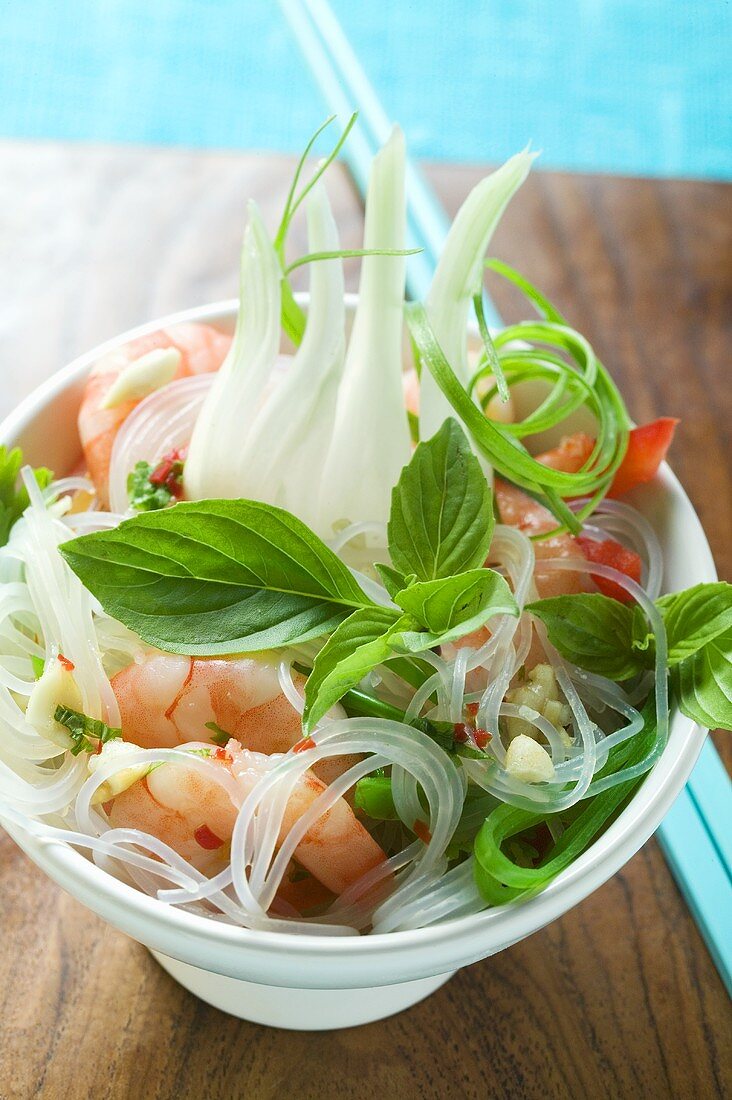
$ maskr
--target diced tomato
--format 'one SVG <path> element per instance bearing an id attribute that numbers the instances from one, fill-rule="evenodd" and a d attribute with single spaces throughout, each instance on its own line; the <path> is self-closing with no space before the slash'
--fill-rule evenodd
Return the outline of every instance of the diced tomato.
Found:
<path id="1" fill-rule="evenodd" d="M 477 729 L 474 735 L 475 742 L 477 746 L 481 750 L 485 748 L 492 737 L 492 734 L 485 730 Z"/>
<path id="2" fill-rule="evenodd" d="M 575 539 L 588 561 L 609 566 L 623 573 L 636 582 L 640 584 L 642 563 L 639 555 L 615 540 L 609 539 L 599 542 L 581 535 Z M 603 594 L 624 603 L 634 603 L 632 596 L 618 584 L 601 576 L 591 574 L 592 579 Z"/>
<path id="3" fill-rule="evenodd" d="M 465 743 L 468 739 L 468 734 L 466 725 L 463 723 L 456 723 L 454 727 L 454 741 L 457 743 Z"/>
<path id="4" fill-rule="evenodd" d="M 595 445 L 595 439 L 583 432 L 578 432 L 571 435 L 563 437 L 557 447 L 536 456 L 536 461 L 546 466 L 563 472 L 572 473 L 578 472 L 590 458 Z"/>
<path id="5" fill-rule="evenodd" d="M 220 838 L 205 824 L 194 830 L 194 837 L 199 846 L 207 850 L 215 850 L 223 846 L 224 841 Z"/>
<path id="6" fill-rule="evenodd" d="M 673 438 L 678 419 L 669 417 L 663 417 L 645 425 L 632 429 L 630 433 L 628 448 L 621 465 L 616 473 L 609 491 L 609 496 L 616 497 L 622 495 L 638 485 L 652 480 L 666 456 Z"/>

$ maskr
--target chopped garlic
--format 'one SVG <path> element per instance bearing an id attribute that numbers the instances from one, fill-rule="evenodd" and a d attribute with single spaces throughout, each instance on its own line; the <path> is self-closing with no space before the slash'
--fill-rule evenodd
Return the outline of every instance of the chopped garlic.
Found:
<path id="1" fill-rule="evenodd" d="M 102 408 L 112 408 L 128 400 L 139 400 L 172 381 L 180 366 L 181 360 L 181 352 L 173 346 L 165 348 L 157 348 L 143 355 L 126 366 L 117 377 L 108 391 L 102 403 Z"/>
<path id="2" fill-rule="evenodd" d="M 506 701 L 517 706 L 524 706 L 538 712 L 557 728 L 565 744 L 571 744 L 572 739 L 564 728 L 571 723 L 572 714 L 571 709 L 562 699 L 554 670 L 549 664 L 537 664 L 528 674 L 528 681 L 519 684 L 506 694 Z M 535 739 L 541 736 L 537 728 L 529 721 L 518 717 L 506 718 L 507 729 L 509 740 L 521 735 Z"/>
<path id="3" fill-rule="evenodd" d="M 60 704 L 78 712 L 84 708 L 81 692 L 72 673 L 73 665 L 57 657 L 47 659 L 43 672 L 31 692 L 26 710 L 26 719 L 36 731 L 54 744 L 66 749 L 71 749 L 74 743 L 65 727 L 56 721 L 54 717 L 57 708 Z"/>
<path id="4" fill-rule="evenodd" d="M 510 742 L 507 750 L 505 767 L 506 771 L 511 777 L 528 783 L 547 782 L 553 779 L 555 775 L 554 767 L 549 753 L 531 737 L 520 734 Z"/>
<path id="5" fill-rule="evenodd" d="M 95 805 L 108 801 L 126 790 L 136 782 L 146 776 L 155 765 L 143 764 L 121 769 L 101 784 L 91 799 L 91 803 Z M 116 738 L 105 743 L 100 753 L 90 755 L 88 761 L 89 770 L 93 774 L 103 765 L 116 758 L 120 760 L 124 757 L 140 751 L 137 745 Z"/>

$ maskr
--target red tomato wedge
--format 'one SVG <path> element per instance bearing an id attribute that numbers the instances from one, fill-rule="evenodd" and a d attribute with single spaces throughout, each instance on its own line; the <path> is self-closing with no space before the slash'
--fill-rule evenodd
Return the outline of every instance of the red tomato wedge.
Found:
<path id="1" fill-rule="evenodd" d="M 665 457 L 673 438 L 678 418 L 664 417 L 631 430 L 626 454 L 613 480 L 608 495 L 615 497 L 622 495 L 638 485 L 652 480 Z M 536 456 L 537 461 L 548 467 L 568 473 L 578 472 L 591 456 L 595 441 L 583 431 L 563 438 L 557 447 Z"/>
<path id="2" fill-rule="evenodd" d="M 653 479 L 666 455 L 673 438 L 679 419 L 668 417 L 664 417 L 631 430 L 627 452 L 614 478 L 608 494 L 613 497 L 620 496 L 640 484 L 648 482 Z"/>
<path id="3" fill-rule="evenodd" d="M 609 539 L 601 542 L 579 535 L 575 541 L 588 561 L 609 566 L 625 574 L 634 581 L 640 584 L 642 563 L 639 555 L 615 540 Z M 602 594 L 624 603 L 633 603 L 633 597 L 620 585 L 601 576 L 591 574 L 592 579 Z"/>

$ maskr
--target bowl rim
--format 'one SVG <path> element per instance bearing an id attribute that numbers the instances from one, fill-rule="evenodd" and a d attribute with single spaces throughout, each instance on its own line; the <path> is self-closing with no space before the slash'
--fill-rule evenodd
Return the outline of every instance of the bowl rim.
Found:
<path id="1" fill-rule="evenodd" d="M 505 947 L 542 928 L 588 896 L 617 872 L 652 835 L 687 781 L 708 733 L 678 711 L 672 714 L 669 744 L 626 808 L 600 837 L 541 892 L 530 898 L 423 928 L 361 936 L 326 936 L 251 929 L 224 923 L 162 903 L 109 874 L 67 843 L 31 836 L 17 826 L 3 825 L 24 851 L 52 878 L 109 921 L 129 930 L 121 918 L 126 915 L 136 924 L 151 922 L 181 936 L 187 946 L 169 952 L 213 969 L 210 950 L 233 952 L 304 956 L 317 959 L 398 955 L 404 971 L 409 955 L 428 949 L 435 951 L 433 972 L 467 964 L 486 954 L 479 941 L 488 935 Z M 36 416 L 82 376 L 101 355 L 141 335 L 182 322 L 223 323 L 235 318 L 239 301 L 226 299 L 166 315 L 113 337 L 74 359 L 26 396 L 0 423 L 0 443 L 13 442 L 31 425 Z M 692 533 L 697 560 L 694 583 L 717 580 L 712 554 L 700 522 L 678 479 L 664 462 L 659 475 L 664 489 L 692 511 L 697 527 Z M 346 308 L 353 309 L 358 295 L 345 293 Z M 105 896 L 115 903 L 114 914 L 102 903 Z M 307 304 L 308 294 L 295 295 L 302 304 Z"/>

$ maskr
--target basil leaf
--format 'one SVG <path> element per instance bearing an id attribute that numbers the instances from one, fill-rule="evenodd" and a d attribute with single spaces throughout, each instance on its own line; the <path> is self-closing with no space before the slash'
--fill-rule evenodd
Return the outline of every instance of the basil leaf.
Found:
<path id="1" fill-rule="evenodd" d="M 373 606 L 358 611 L 342 622 L 317 656 L 305 690 L 304 728 L 309 732 L 323 715 L 373 668 L 392 658 L 395 652 L 418 653 L 457 638 L 479 627 L 491 616 L 498 613 L 518 614 L 518 609 L 506 581 L 492 570 L 482 569 L 434 582 L 418 582 L 396 594 L 407 614 L 400 614 L 398 610 Z M 431 626 L 432 630 L 419 630 L 420 625 Z"/>
<path id="2" fill-rule="evenodd" d="M 329 709 L 351 688 L 358 684 L 363 677 L 391 654 L 390 633 L 403 618 L 398 611 L 374 606 L 356 611 L 340 624 L 317 655 L 305 687 L 305 705 L 303 713 L 303 727 L 308 733 Z"/>
<path id="3" fill-rule="evenodd" d="M 615 680 L 623 680 L 635 675 L 643 666 L 632 651 L 634 608 L 600 594 L 581 593 L 573 595 L 546 598 L 527 605 L 527 609 L 544 623 L 547 629 L 549 640 L 566 659 L 588 671 L 597 673 Z"/>
<path id="4" fill-rule="evenodd" d="M 397 570 L 383 563 L 375 563 L 375 567 L 388 594 L 393 599 L 397 592 L 401 591 L 406 585 L 407 581 L 405 577 Z"/>
<path id="5" fill-rule="evenodd" d="M 681 662 L 672 672 L 672 680 L 677 701 L 682 712 L 705 728 L 710 729 L 721 728 L 732 731 L 732 629 L 706 644 L 691 657 Z"/>
<path id="6" fill-rule="evenodd" d="M 415 583 L 393 596 L 396 604 L 424 625 L 430 633 L 444 635 L 460 627 L 460 634 L 464 634 L 483 625 L 488 618 L 496 614 L 518 615 L 518 607 L 507 583 L 499 574 L 490 569 L 483 568 L 468 571 L 446 579 Z"/>
<path id="7" fill-rule="evenodd" d="M 699 584 L 681 592 L 662 597 L 655 602 L 663 617 L 668 639 L 669 663 L 674 664 L 691 656 L 715 638 L 732 630 L 732 585 L 724 582 Z"/>
<path id="8" fill-rule="evenodd" d="M 165 510 L 140 514 L 112 530 L 88 534 L 63 544 L 59 550 L 85 586 L 98 598 L 106 612 L 126 625 L 147 642 L 163 650 L 194 655 L 220 655 L 278 647 L 329 634 L 353 610 L 371 604 L 346 567 L 301 521 L 282 509 L 250 500 L 210 500 L 182 503 Z"/>
<path id="9" fill-rule="evenodd" d="M 493 528 L 492 496 L 479 462 L 473 453 L 463 430 L 455 419 L 448 418 L 431 440 L 419 444 L 392 493 L 391 512 L 388 527 L 389 548 L 393 564 L 404 575 L 415 574 L 420 581 L 433 580 L 483 565 L 487 555 Z"/>

